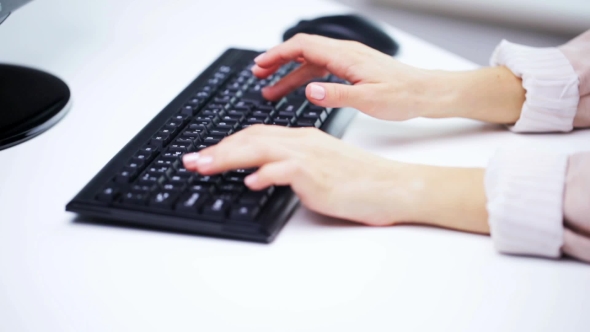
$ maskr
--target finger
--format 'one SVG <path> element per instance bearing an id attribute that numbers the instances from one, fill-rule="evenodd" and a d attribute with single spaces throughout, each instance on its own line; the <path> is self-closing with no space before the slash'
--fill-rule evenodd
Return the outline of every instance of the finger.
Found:
<path id="1" fill-rule="evenodd" d="M 263 96 L 268 100 L 277 100 L 288 94 L 310 80 L 315 78 L 324 76 L 328 73 L 324 68 L 309 64 L 306 63 L 296 69 L 284 77 L 272 86 L 267 87 L 262 90 Z"/>
<path id="2" fill-rule="evenodd" d="M 337 40 L 315 35 L 297 34 L 292 38 L 260 55 L 255 60 L 258 67 L 265 68 L 269 68 L 285 64 L 300 58 L 304 58 L 306 62 L 310 63 L 317 66 L 326 68 L 331 72 L 340 77 L 347 79 L 347 70 L 352 66 L 359 63 L 361 61 L 358 49 L 366 46 L 348 41 Z"/>
<path id="3" fill-rule="evenodd" d="M 230 170 L 246 168 L 258 167 L 270 162 L 274 162 L 286 158 L 289 154 L 291 150 L 286 149 L 283 144 L 277 142 L 276 137 L 283 135 L 290 135 L 289 129 L 278 126 L 265 126 L 261 125 L 248 128 L 223 140 L 214 146 L 202 150 L 198 153 L 190 153 L 183 156 L 183 164 L 188 170 L 195 171 L 202 174 L 207 175 L 215 174 Z"/>
<path id="4" fill-rule="evenodd" d="M 281 66 L 277 65 L 269 68 L 264 68 L 257 66 L 259 65 L 254 65 L 252 68 L 252 73 L 257 77 L 262 79 L 267 77 L 277 71 Z"/>
<path id="5" fill-rule="evenodd" d="M 306 91 L 306 96 L 311 102 L 317 105 L 327 107 L 352 107 L 361 110 L 365 110 L 371 107 L 374 92 L 369 85 L 355 85 L 357 86 L 334 83 L 314 83 L 307 84 Z"/>
<path id="6" fill-rule="evenodd" d="M 248 176 L 244 179 L 244 183 L 252 190 L 258 191 L 274 185 L 279 186 L 291 185 L 296 179 L 296 174 L 299 174 L 297 165 L 292 160 L 284 160 L 278 162 L 270 163 L 263 166 L 256 172 Z"/>

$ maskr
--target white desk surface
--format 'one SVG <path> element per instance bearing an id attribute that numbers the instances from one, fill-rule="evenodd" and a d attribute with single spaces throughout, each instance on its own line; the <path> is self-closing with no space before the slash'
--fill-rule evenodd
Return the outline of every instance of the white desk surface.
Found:
<path id="1" fill-rule="evenodd" d="M 324 217 L 300 208 L 271 246 L 136 229 L 73 223 L 74 215 L 63 211 L 65 205 L 115 153 L 228 46 L 265 49 L 279 42 L 282 31 L 302 17 L 313 17 L 347 10 L 330 2 L 306 0 L 292 1 L 107 0 L 97 1 L 49 0 L 31 2 L 0 26 L 0 61 L 34 66 L 55 73 L 69 82 L 75 103 L 65 120 L 43 135 L 17 147 L 0 152 L 0 331 L 505 331 L 587 331 L 590 324 L 590 267 L 582 263 L 506 256 L 495 252 L 488 237 L 425 227 L 368 228 Z M 343 139 L 385 157 L 406 161 L 445 165 L 484 166 L 496 148 L 516 145 L 571 152 L 588 147 L 589 130 L 563 135 L 513 135 L 501 127 L 464 120 L 415 120 L 391 124 L 359 115 Z M 399 59 L 416 66 L 458 70 L 474 68 L 473 64 L 392 28 L 387 28 L 403 47 Z"/>

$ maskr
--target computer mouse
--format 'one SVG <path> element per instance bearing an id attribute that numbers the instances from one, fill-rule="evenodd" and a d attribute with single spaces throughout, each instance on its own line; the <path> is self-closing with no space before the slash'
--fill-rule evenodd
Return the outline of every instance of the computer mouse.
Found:
<path id="1" fill-rule="evenodd" d="M 399 49 L 399 45 L 387 34 L 373 23 L 366 19 L 357 15 L 338 15 L 336 16 L 327 16 L 309 20 L 302 20 L 295 26 L 287 30 L 282 37 L 284 41 L 289 39 L 298 33 L 303 33 L 319 35 L 342 40 L 352 40 L 357 41 L 391 56 L 395 55 Z"/>

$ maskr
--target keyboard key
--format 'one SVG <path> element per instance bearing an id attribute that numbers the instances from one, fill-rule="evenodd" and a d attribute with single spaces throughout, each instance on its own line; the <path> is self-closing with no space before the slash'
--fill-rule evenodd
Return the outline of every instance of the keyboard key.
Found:
<path id="1" fill-rule="evenodd" d="M 239 123 L 231 123 L 223 122 L 219 122 L 215 127 L 215 128 L 220 129 L 234 130 L 237 128 L 238 124 Z"/>
<path id="2" fill-rule="evenodd" d="M 311 127 L 320 128 L 322 124 L 322 121 L 319 119 L 314 120 L 308 119 L 301 119 L 297 121 L 296 126 L 299 127 Z"/>
<path id="3" fill-rule="evenodd" d="M 142 185 L 133 185 L 131 188 L 131 192 L 145 194 L 150 192 L 154 186 Z"/>
<path id="4" fill-rule="evenodd" d="M 289 100 L 285 103 L 281 104 L 278 110 L 278 112 L 279 116 L 283 116 L 287 117 L 294 116 L 299 116 L 303 110 L 304 106 L 308 103 L 306 99 L 292 99 L 290 100 Z"/>
<path id="5" fill-rule="evenodd" d="M 211 118 L 224 116 L 225 114 L 225 110 L 221 109 L 206 109 L 200 113 L 200 116 Z"/>
<path id="6" fill-rule="evenodd" d="M 153 174 L 158 174 L 163 175 L 161 174 L 166 174 L 169 169 L 170 171 L 171 167 L 169 166 L 154 166 L 149 168 L 148 167 L 148 172 L 152 173 Z"/>
<path id="7" fill-rule="evenodd" d="M 144 173 L 138 180 L 138 183 L 142 185 L 153 185 L 157 184 L 162 176 L 160 175 L 162 174 L 154 174 L 147 172 L 148 173 Z"/>
<path id="8" fill-rule="evenodd" d="M 230 219 L 238 221 L 245 221 L 249 222 L 254 221 L 260 210 L 260 207 L 256 205 L 246 205 L 243 204 L 233 207 L 230 215 Z"/>
<path id="9" fill-rule="evenodd" d="M 119 193 L 119 189 L 117 187 L 111 186 L 107 186 L 97 195 L 97 199 L 100 201 L 108 203 L 112 202 L 116 198 Z"/>
<path id="10" fill-rule="evenodd" d="M 221 66 L 218 71 L 222 73 L 226 73 L 227 74 L 231 72 L 231 67 L 227 66 Z"/>
<path id="11" fill-rule="evenodd" d="M 157 147 L 162 147 L 166 145 L 169 141 L 170 139 L 170 135 L 162 134 L 158 134 L 151 139 L 150 144 L 151 145 Z"/>
<path id="12" fill-rule="evenodd" d="M 124 170 L 134 173 L 138 174 L 144 167 L 146 165 L 144 160 L 138 160 L 134 158 L 132 158 L 132 160 L 125 166 Z"/>
<path id="13" fill-rule="evenodd" d="M 122 201 L 124 204 L 141 205 L 145 205 L 145 204 L 147 200 L 148 194 L 141 193 L 127 192 L 122 197 Z"/>
<path id="14" fill-rule="evenodd" d="M 116 175 L 115 180 L 115 182 L 120 183 L 127 183 L 131 182 L 135 175 L 135 173 L 130 171 L 124 170 Z"/>
<path id="15" fill-rule="evenodd" d="M 204 207 L 202 213 L 207 216 L 218 217 L 226 217 L 227 212 L 230 206 L 229 201 L 222 198 L 214 198 L 207 203 Z"/>
<path id="16" fill-rule="evenodd" d="M 211 130 L 210 129 L 209 135 L 213 137 L 220 138 L 222 138 L 230 135 L 234 132 L 233 131 L 232 129 L 219 129 L 215 128 Z"/>
<path id="17" fill-rule="evenodd" d="M 218 185 L 221 181 L 222 180 L 220 176 L 210 176 L 200 175 L 196 177 L 193 182 L 196 184 L 216 185 Z"/>
<path id="18" fill-rule="evenodd" d="M 183 183 L 163 183 L 162 185 L 162 189 L 169 192 L 181 192 L 185 189 L 186 185 Z"/>
<path id="19" fill-rule="evenodd" d="M 191 193 L 188 193 L 182 196 L 175 205 L 175 210 L 186 213 L 192 213 L 196 214 L 203 203 L 206 199 L 207 195 L 202 193 L 195 192 Z"/>
<path id="20" fill-rule="evenodd" d="M 195 192 L 207 194 L 213 194 L 211 193 L 215 192 L 215 186 L 211 185 L 202 184 L 198 184 L 196 185 L 190 185 L 188 189 L 188 191 L 193 192 Z"/>
<path id="21" fill-rule="evenodd" d="M 327 113 L 324 111 L 319 112 L 315 111 L 306 111 L 302 114 L 302 118 L 314 120 L 319 118 L 323 123 L 327 117 Z"/>
<path id="22" fill-rule="evenodd" d="M 233 184 L 229 183 L 231 184 L 224 184 L 220 186 L 219 187 L 219 192 L 224 193 L 236 193 L 238 194 L 246 190 L 246 187 L 242 184 Z"/>
<path id="23" fill-rule="evenodd" d="M 263 206 L 267 201 L 269 197 L 269 195 L 267 191 L 249 191 L 245 193 L 239 198 L 238 202 L 243 205 L 252 205 Z"/>
<path id="24" fill-rule="evenodd" d="M 158 208 L 167 209 L 171 209 L 179 194 L 178 193 L 165 191 L 161 191 L 153 194 L 151 200 L 150 198 L 149 206 Z"/>

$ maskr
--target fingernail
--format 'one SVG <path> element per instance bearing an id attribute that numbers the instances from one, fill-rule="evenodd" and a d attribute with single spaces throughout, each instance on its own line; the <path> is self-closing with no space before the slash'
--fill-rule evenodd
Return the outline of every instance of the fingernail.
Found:
<path id="1" fill-rule="evenodd" d="M 256 174 L 251 174 L 244 179 L 244 183 L 248 186 L 252 185 L 256 183 L 258 179 L 258 175 Z"/>
<path id="2" fill-rule="evenodd" d="M 318 100 L 322 100 L 324 99 L 326 95 L 326 91 L 325 88 L 319 85 L 315 84 L 310 84 L 310 96 L 314 99 Z"/>
<path id="3" fill-rule="evenodd" d="M 258 63 L 258 62 L 262 60 L 266 54 L 267 53 L 263 53 L 259 55 L 254 59 L 254 62 Z"/>
<path id="4" fill-rule="evenodd" d="M 213 157 L 211 156 L 201 156 L 196 162 L 197 165 L 200 166 L 205 166 L 211 164 L 213 161 Z"/>
<path id="5" fill-rule="evenodd" d="M 198 153 L 191 153 L 183 155 L 182 159 L 185 166 L 192 167 L 196 166 L 196 162 L 198 161 L 200 157 Z"/>

